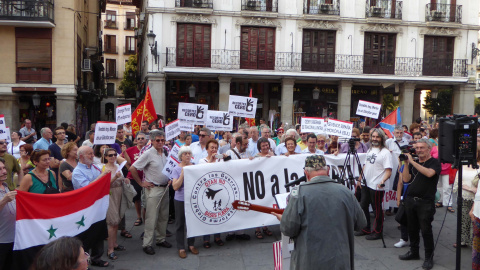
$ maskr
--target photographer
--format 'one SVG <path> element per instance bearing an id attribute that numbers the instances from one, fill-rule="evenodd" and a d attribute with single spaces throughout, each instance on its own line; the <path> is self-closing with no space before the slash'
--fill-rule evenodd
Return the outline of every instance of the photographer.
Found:
<path id="1" fill-rule="evenodd" d="M 434 202 L 437 184 L 441 170 L 441 166 L 439 161 L 431 156 L 430 152 L 432 147 L 431 143 L 426 139 L 419 139 L 415 145 L 416 152 L 419 158 L 419 161 L 414 161 L 410 153 L 405 154 L 408 158 L 405 162 L 406 166 L 402 173 L 403 181 L 410 184 L 406 193 L 405 202 L 405 210 L 407 215 L 409 236 L 411 242 L 410 251 L 403 255 L 398 256 L 400 260 L 413 260 L 420 259 L 419 252 L 419 231 L 421 230 L 424 242 L 425 250 L 425 260 L 422 267 L 425 269 L 431 269 L 433 265 L 434 242 L 431 224 L 435 213 L 435 207 Z"/>

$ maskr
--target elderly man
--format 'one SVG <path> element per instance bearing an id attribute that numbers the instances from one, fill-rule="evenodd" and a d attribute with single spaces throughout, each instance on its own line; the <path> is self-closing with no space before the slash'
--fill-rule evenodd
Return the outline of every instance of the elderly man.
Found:
<path id="1" fill-rule="evenodd" d="M 302 151 L 307 148 L 307 137 L 309 133 L 305 132 L 301 132 L 301 128 L 300 130 L 300 138 L 297 142 L 297 144 L 300 148 Z"/>
<path id="2" fill-rule="evenodd" d="M 19 130 L 22 136 L 21 140 L 25 142 L 26 143 L 32 144 L 36 142 L 37 140 L 37 136 L 36 132 L 32 127 L 32 125 L 31 120 L 27 119 L 25 119 L 24 122 L 24 127 Z"/>
<path id="3" fill-rule="evenodd" d="M 152 246 L 155 237 L 157 246 L 168 248 L 173 246 L 165 240 L 169 216 L 169 194 L 168 189 L 169 181 L 168 177 L 163 174 L 162 171 L 168 160 L 163 147 L 165 142 L 165 132 L 158 130 L 152 130 L 149 135 L 152 147 L 143 153 L 132 165 L 129 170 L 132 176 L 139 185 L 145 188 L 146 206 L 145 224 L 143 244 L 143 251 L 149 255 L 154 255 L 155 251 Z M 138 170 L 143 170 L 145 180 L 143 183 L 138 173 Z"/>
<path id="4" fill-rule="evenodd" d="M 86 186 L 92 182 L 99 179 L 108 173 L 112 173 L 108 170 L 103 171 L 102 173 L 100 168 L 96 167 L 93 163 L 94 154 L 92 148 L 87 146 L 83 146 L 78 149 L 77 154 L 79 161 L 72 173 L 72 183 L 75 190 Z M 104 230 L 99 231 L 97 235 L 88 239 L 82 239 L 86 251 L 91 249 L 92 266 L 108 267 L 109 263 L 100 259 L 104 251 L 104 245 L 103 240 L 108 236 L 107 233 L 106 222 L 104 219 L 102 226 L 104 226 Z"/>
<path id="5" fill-rule="evenodd" d="M 323 155 L 324 153 L 323 151 L 316 148 L 317 142 L 317 138 L 314 133 L 310 133 L 307 137 L 307 148 L 306 148 L 300 153 L 305 154 L 310 154 Z"/>
<path id="6" fill-rule="evenodd" d="M 400 148 L 409 144 L 409 141 L 404 138 L 404 130 L 402 126 L 399 125 L 394 127 L 394 138 L 391 138 L 387 139 L 385 143 L 387 148 L 392 152 L 398 157 L 401 153 L 401 149 Z"/>
<path id="7" fill-rule="evenodd" d="M 194 159 L 193 164 L 198 164 L 200 160 L 206 157 L 207 157 L 208 153 L 207 154 L 206 144 L 207 142 L 210 138 L 211 131 L 207 128 L 204 128 L 200 129 L 198 137 L 199 137 L 199 141 L 191 144 L 190 147 L 192 151 L 192 155 Z"/>
<path id="8" fill-rule="evenodd" d="M 250 157 L 254 157 L 258 152 L 257 143 L 259 139 L 259 132 L 257 128 L 257 127 L 254 126 L 249 128 L 249 144 L 247 150 L 247 155 Z"/>
<path id="9" fill-rule="evenodd" d="M 266 127 L 263 127 L 261 131 L 261 137 L 268 139 L 268 140 L 270 144 L 270 148 L 272 152 L 275 152 L 276 146 L 276 142 L 272 139 L 271 138 L 271 132 L 270 128 Z"/>
<path id="10" fill-rule="evenodd" d="M 286 149 L 285 143 L 282 143 L 278 145 L 275 150 L 275 155 L 279 156 L 284 154 L 288 152 L 287 147 Z M 288 130 L 287 130 L 285 139 L 289 137 L 296 139 L 297 135 L 298 136 L 295 130 L 294 129 L 290 129 Z M 295 149 L 295 153 L 301 153 L 301 148 L 297 145 Z"/>
<path id="11" fill-rule="evenodd" d="M 13 180 L 13 174 L 14 172 L 18 174 L 18 177 L 19 181 L 23 178 L 24 174 L 17 161 L 14 156 L 7 153 L 7 144 L 5 139 L 0 139 L 0 157 L 4 159 L 5 161 L 5 165 L 7 172 L 7 177 L 6 182 L 10 190 L 15 190 L 16 188 L 18 183 L 14 183 Z"/>
<path id="12" fill-rule="evenodd" d="M 432 229 L 432 222 L 434 218 L 435 211 L 435 207 L 434 203 L 436 190 L 441 170 L 441 165 L 439 161 L 432 157 L 430 153 L 432 146 L 429 140 L 422 138 L 416 142 L 415 147 L 418 157 L 418 161 L 413 160 L 412 156 L 408 153 L 404 154 L 409 158 L 405 163 L 405 168 L 402 173 L 403 181 L 409 184 L 406 196 L 404 199 L 406 212 L 408 223 L 408 232 L 411 243 L 410 250 L 406 254 L 398 256 L 400 260 L 416 260 L 420 259 L 419 252 L 419 244 L 420 240 L 419 233 L 421 230 L 425 251 L 425 257 L 423 265 L 423 269 L 433 269 L 434 243 L 434 239 Z"/>
<path id="13" fill-rule="evenodd" d="M 337 183 L 329 177 L 329 169 L 323 156 L 319 155 L 313 155 L 306 158 L 304 170 L 307 182 L 293 188 L 290 194 L 287 207 L 282 215 L 274 214 L 281 221 L 280 229 L 282 233 L 294 239 L 295 243 L 295 248 L 292 254 L 290 270 L 310 269 L 354 269 L 354 242 L 353 231 L 365 226 L 366 220 L 361 208 L 353 194 L 344 186 Z M 343 218 L 330 218 L 334 216 Z"/>
<path id="14" fill-rule="evenodd" d="M 373 129 L 370 140 L 372 146 L 367 152 L 365 164 L 363 170 L 367 186 L 361 186 L 361 206 L 364 212 L 365 217 L 367 221 L 367 226 L 360 231 L 354 233 L 358 236 L 366 235 L 366 240 L 373 240 L 382 239 L 383 235 L 383 226 L 384 216 L 382 207 L 383 197 L 385 193 L 385 188 L 392 172 L 392 156 L 390 152 L 385 146 L 385 133 L 380 129 Z M 370 204 L 375 212 L 375 228 L 370 232 L 370 221 L 369 206 Z"/>
<path id="15" fill-rule="evenodd" d="M 44 150 L 48 150 L 49 146 L 53 143 L 52 140 L 53 134 L 50 128 L 45 127 L 40 130 L 42 138 L 37 141 L 33 146 L 34 150 L 40 149 Z"/>

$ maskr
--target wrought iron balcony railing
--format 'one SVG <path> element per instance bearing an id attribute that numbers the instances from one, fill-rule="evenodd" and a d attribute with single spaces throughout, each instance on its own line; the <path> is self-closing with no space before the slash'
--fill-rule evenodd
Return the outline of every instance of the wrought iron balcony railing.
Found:
<path id="1" fill-rule="evenodd" d="M 382 0 L 366 0 L 366 17 L 369 18 L 375 17 L 373 18 L 393 19 L 397 19 L 402 20 L 402 13 L 403 3 L 402 1 Z"/>
<path id="2" fill-rule="evenodd" d="M 278 12 L 278 0 L 242 0 L 242 10 L 245 11 L 250 11 L 269 12 Z"/>
<path id="3" fill-rule="evenodd" d="M 442 76 L 467 77 L 467 59 L 436 59 L 426 60 L 422 58 L 406 57 L 396 57 L 394 62 L 376 66 L 372 63 L 365 67 L 365 56 L 361 55 L 344 55 L 340 54 L 332 55 L 308 54 L 285 52 L 276 52 L 275 57 L 274 70 L 278 71 L 297 72 L 307 71 L 316 72 L 333 72 L 343 74 L 388 74 L 402 76 L 410 76 L 414 77 L 423 76 Z M 212 68 L 226 70 L 236 70 L 241 69 L 240 50 L 231 50 L 211 49 L 211 64 L 206 68 Z M 181 66 L 177 62 L 176 48 L 167 48 L 166 52 L 166 67 L 172 67 Z M 205 68 L 205 63 L 201 62 L 197 67 L 201 67 Z"/>
<path id="4" fill-rule="evenodd" d="M 175 7 L 179 7 L 198 8 L 213 9 L 213 1 L 211 0 L 175 0 Z"/>
<path id="5" fill-rule="evenodd" d="M 48 21 L 54 24 L 54 0 L 22 0 L 18 1 L 6 0 L 0 0 L 0 20 L 40 21 Z"/>
<path id="6" fill-rule="evenodd" d="M 426 22 L 442 22 L 461 23 L 462 19 L 462 5 L 455 5 L 435 3 L 430 3 L 426 5 Z"/>
<path id="7" fill-rule="evenodd" d="M 304 0 L 304 14 L 315 15 L 340 15 L 340 0 L 331 1 L 323 0 L 319 1 L 321 2 L 310 0 Z"/>

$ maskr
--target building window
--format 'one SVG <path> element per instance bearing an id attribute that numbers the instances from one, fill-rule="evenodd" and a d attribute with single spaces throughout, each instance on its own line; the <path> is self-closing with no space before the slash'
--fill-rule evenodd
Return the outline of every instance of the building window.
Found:
<path id="1" fill-rule="evenodd" d="M 242 27 L 241 34 L 240 67 L 243 69 L 256 69 L 273 70 L 275 63 L 275 28 L 259 27 Z"/>
<path id="2" fill-rule="evenodd" d="M 107 28 L 112 28 L 116 29 L 117 28 L 117 24 L 116 11 L 107 10 L 106 13 L 106 18 L 104 27 Z"/>
<path id="3" fill-rule="evenodd" d="M 134 30 L 135 26 L 136 28 L 135 19 L 135 13 L 133 12 L 127 12 L 126 15 L 125 30 Z"/>
<path id="4" fill-rule="evenodd" d="M 303 34 L 302 66 L 302 70 L 305 71 L 334 72 L 335 68 L 335 43 L 336 31 L 310 30 L 304 29 Z"/>
<path id="5" fill-rule="evenodd" d="M 423 75 L 432 76 L 452 76 L 453 72 L 454 41 L 454 37 L 432 36 L 425 36 L 424 40 L 424 44 Z"/>
<path id="6" fill-rule="evenodd" d="M 22 28 L 18 27 L 15 28 L 16 42 L 16 79 L 17 83 L 23 82 L 38 83 L 52 83 L 52 29 L 28 28 Z"/>
<path id="7" fill-rule="evenodd" d="M 125 54 L 135 54 L 136 50 L 136 46 L 135 37 L 127 36 L 125 38 Z"/>
<path id="8" fill-rule="evenodd" d="M 395 60 L 396 38 L 396 34 L 376 33 L 365 33 L 364 60 L 364 73 L 369 74 L 394 74 L 395 68 Z"/>
<path id="9" fill-rule="evenodd" d="M 113 83 L 107 83 L 107 96 L 115 96 L 115 84 Z"/>
<path id="10" fill-rule="evenodd" d="M 196 67 L 211 67 L 211 25 L 203 24 L 177 24 L 177 66 Z"/>
<path id="11" fill-rule="evenodd" d="M 116 60 L 114 59 L 106 59 L 106 77 L 109 78 L 117 78 L 116 65 Z"/>
<path id="12" fill-rule="evenodd" d="M 105 35 L 104 46 L 105 53 L 116 53 L 118 52 L 116 44 L 116 36 L 114 35 Z"/>

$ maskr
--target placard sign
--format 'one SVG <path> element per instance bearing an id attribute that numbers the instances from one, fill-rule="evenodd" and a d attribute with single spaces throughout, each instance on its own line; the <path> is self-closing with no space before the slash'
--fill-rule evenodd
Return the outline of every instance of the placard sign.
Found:
<path id="1" fill-rule="evenodd" d="M 180 129 L 180 122 L 178 119 L 166 125 L 165 128 L 166 140 L 170 140 L 176 137 L 180 134 L 181 130 Z"/>
<path id="2" fill-rule="evenodd" d="M 232 131 L 233 129 L 233 117 L 228 112 L 224 111 L 215 111 L 209 110 L 207 114 L 207 116 L 206 127 L 212 130 L 221 131 Z"/>
<path id="3" fill-rule="evenodd" d="M 179 118 L 179 123 L 180 131 L 193 132 L 194 130 L 194 124 L 186 122 L 187 121 L 181 120 Z"/>
<path id="4" fill-rule="evenodd" d="M 312 132 L 316 134 L 320 134 L 325 133 L 325 122 L 323 118 L 306 117 L 302 117 L 301 120 L 301 129 L 302 133 L 304 132 L 308 133 Z"/>
<path id="5" fill-rule="evenodd" d="M 7 133 L 7 130 L 5 122 L 5 118 L 3 114 L 0 114 L 0 139 L 4 139 L 7 140 L 11 134 Z"/>
<path id="6" fill-rule="evenodd" d="M 178 160 L 171 156 L 167 159 L 167 161 L 162 172 L 164 175 L 170 178 L 172 178 L 172 174 L 175 169 L 180 163 Z"/>
<path id="7" fill-rule="evenodd" d="M 7 136 L 6 140 L 8 144 L 9 143 L 11 142 L 11 135 L 10 128 L 8 127 L 5 128 L 6 138 Z"/>
<path id="8" fill-rule="evenodd" d="M 358 106 L 357 109 L 356 114 L 359 115 L 376 119 L 379 117 L 380 112 L 381 108 L 381 104 L 371 102 L 362 100 L 359 100 Z"/>
<path id="9" fill-rule="evenodd" d="M 116 121 L 117 125 L 122 125 L 131 122 L 131 113 L 132 115 L 131 108 L 131 104 L 125 104 L 123 105 L 117 106 L 116 111 Z"/>
<path id="10" fill-rule="evenodd" d="M 114 144 L 115 142 L 116 135 L 117 129 L 117 123 L 100 121 L 98 122 L 97 122 L 95 127 L 94 144 Z"/>
<path id="11" fill-rule="evenodd" d="M 231 95 L 229 97 L 229 108 L 228 110 L 231 115 L 234 116 L 249 118 L 255 118 L 256 111 L 257 107 L 257 98 L 241 96 Z"/>
<path id="12" fill-rule="evenodd" d="M 333 135 L 341 137 L 351 137 L 352 130 L 353 126 L 353 123 L 339 120 L 332 119 L 328 119 L 328 121 L 326 127 L 326 133 L 329 135 Z"/>
<path id="13" fill-rule="evenodd" d="M 181 101 L 178 105 L 178 119 L 183 120 L 187 122 L 192 124 L 205 125 L 206 119 L 207 117 L 208 105 L 203 104 L 187 103 L 181 103 Z"/>

